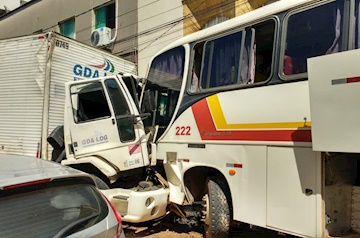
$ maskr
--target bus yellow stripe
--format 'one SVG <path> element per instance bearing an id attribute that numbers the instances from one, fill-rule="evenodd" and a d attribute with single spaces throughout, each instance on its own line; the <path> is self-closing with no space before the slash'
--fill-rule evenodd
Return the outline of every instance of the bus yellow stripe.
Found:
<path id="1" fill-rule="evenodd" d="M 298 122 L 285 122 L 263 123 L 253 123 L 233 124 L 229 124 L 227 123 L 224 115 L 217 95 L 214 95 L 207 98 L 207 99 L 212 116 L 217 129 L 262 129 L 267 128 L 267 129 L 290 128 L 310 128 L 311 126 L 311 122 L 306 121 Z"/>

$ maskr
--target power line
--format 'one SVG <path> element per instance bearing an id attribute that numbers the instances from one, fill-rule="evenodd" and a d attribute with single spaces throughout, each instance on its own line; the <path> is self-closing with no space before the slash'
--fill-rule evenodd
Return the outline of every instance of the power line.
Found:
<path id="1" fill-rule="evenodd" d="M 149 3 L 139 8 L 136 8 L 127 12 L 125 12 L 117 16 L 118 17 L 121 17 L 126 15 L 132 12 L 137 11 L 142 8 L 146 7 L 159 1 L 161 0 L 156 0 L 154 1 Z M 90 12 L 94 10 L 93 8 L 90 9 L 85 11 L 78 14 L 74 16 L 75 18 L 85 14 L 86 13 Z M 90 29 L 96 25 L 90 25 L 90 26 L 79 30 L 76 32 L 81 32 L 85 30 Z M 45 31 L 57 26 L 59 24 L 56 24 L 44 29 Z M 116 18 L 116 17 L 114 18 L 115 20 Z M 112 20 L 114 19 L 109 19 Z"/>
<path id="2" fill-rule="evenodd" d="M 138 23 L 149 20 L 149 19 L 160 16 L 160 15 L 168 13 L 170 11 L 180 8 L 182 8 L 182 5 L 180 5 L 169 10 L 169 9 L 165 11 L 155 15 L 147 18 L 140 21 L 135 22 L 125 26 L 119 27 L 118 31 L 134 25 L 138 25 Z M 138 10 L 139 9 L 146 7 L 159 1 L 160 0 L 155 0 L 157 1 L 152 2 L 141 7 L 121 14 L 116 17 L 108 19 L 109 20 L 114 20 L 125 15 Z M 96 25 L 91 25 L 88 27 L 86 27 L 77 31 L 77 32 L 81 32 L 90 29 L 91 29 Z M 156 28 L 160 27 L 161 28 L 163 24 L 147 30 L 142 34 L 146 34 L 146 31 L 156 30 Z M 47 28 L 49 29 L 58 25 L 54 25 L 54 26 Z M 92 9 L 87 11 L 84 13 L 91 11 L 92 11 Z M 87 41 L 91 39 L 89 38 L 87 39 L 84 40 Z M 166 24 L 172 24 L 170 23 L 163 23 Z"/>
<path id="3" fill-rule="evenodd" d="M 152 41 L 141 50 L 139 52 L 143 51 L 144 50 L 154 43 L 156 41 L 165 35 L 172 29 L 180 22 L 184 20 L 185 18 L 186 20 L 186 17 L 182 17 L 182 20 L 177 22 L 178 23 L 174 24 L 167 30 L 155 39 Z M 201 3 L 195 8 L 195 10 L 199 8 L 202 4 L 204 4 L 206 0 L 205 0 Z"/>
<path id="4" fill-rule="evenodd" d="M 145 30 L 115 41 L 114 44 L 119 43 L 124 43 L 138 38 L 144 36 L 152 34 L 160 31 L 165 30 L 161 35 L 143 42 L 141 44 L 137 43 L 136 47 L 138 50 L 141 46 L 145 46 L 139 52 L 143 51 L 151 45 L 154 46 L 154 42 L 158 40 L 167 35 L 176 25 L 185 20 L 191 18 L 195 18 L 208 13 L 222 7 L 232 7 L 233 1 L 227 1 L 227 2 L 220 4 L 214 6 L 200 11 L 194 11 L 186 16 L 181 17 L 173 20 Z M 131 26 L 136 25 L 140 22 L 146 21 L 155 17 L 158 17 L 171 11 L 184 7 L 181 5 L 159 13 L 154 15 L 137 22 L 132 23 L 128 25 L 119 27 L 118 30 L 119 31 Z M 159 1 L 160 0 L 156 0 L 138 8 L 134 9 L 126 12 L 119 15 L 114 19 L 121 17 L 138 10 L 149 6 Z M 121 50 L 112 54 L 120 54 L 124 52 L 131 52 L 135 47 L 129 47 Z M 172 32 L 171 34 L 186 30 L 188 28 L 192 28 L 196 23 L 183 27 L 182 29 Z M 92 28 L 94 26 L 90 24 L 90 26 L 76 31 L 81 32 Z M 76 17 L 80 16 L 89 12 L 94 9 L 90 9 L 75 16 Z M 194 9 L 196 10 L 205 3 L 205 0 Z M 45 31 L 50 29 L 58 25 L 54 25 L 43 30 Z M 246 0 L 234 6 L 235 7 L 242 5 Z M 214 16 L 210 16 L 210 17 L 203 19 L 205 22 Z M 89 42 L 90 38 L 83 40 Z M 229 9 L 223 9 L 224 12 Z M 200 29 L 197 26 L 196 29 Z"/>
<path id="5" fill-rule="evenodd" d="M 223 4 L 215 5 L 214 7 L 203 10 L 197 13 L 189 14 L 189 15 L 184 17 L 184 16 L 181 17 L 154 27 L 146 30 L 142 32 L 134 34 L 122 39 L 116 41 L 115 43 L 119 43 L 127 41 L 129 39 L 131 39 L 149 34 L 153 34 L 152 33 L 165 28 L 170 27 L 175 23 L 179 23 L 179 21 L 182 21 L 188 18 L 201 15 L 213 10 L 233 3 L 233 1 L 228 1 Z M 183 7 L 183 5 L 181 5 L 152 16 L 144 19 L 140 21 L 135 22 L 128 25 L 119 27 L 118 30 L 119 31 L 131 26 L 136 25 L 140 22 L 142 22 L 169 12 L 170 11 Z M 146 7 L 155 3 L 159 1 L 160 0 L 156 0 L 139 8 L 123 13 L 117 16 L 119 17 L 123 16 L 142 8 Z M 81 32 L 86 30 L 91 29 L 95 26 L 93 25 L 89 25 L 91 26 L 75 31 L 77 32 Z M 91 9 L 75 16 L 76 17 L 84 14 L 90 11 L 92 11 L 92 9 Z M 45 29 L 45 30 L 50 29 L 58 25 L 54 25 Z M 204 0 L 200 5 L 196 7 L 196 9 L 206 2 Z M 88 38 L 83 41 L 88 41 L 91 39 L 89 38 Z M 111 19 L 108 20 L 113 20 L 117 18 L 115 17 Z"/>
<path id="6" fill-rule="evenodd" d="M 230 5 L 229 2 L 228 3 L 217 5 L 213 7 L 206 10 L 204 10 L 190 14 L 184 17 L 180 18 L 180 20 L 176 20 L 172 22 L 164 24 L 163 25 L 161 28 L 169 26 L 171 28 L 175 27 L 172 25 L 177 24 L 181 21 L 185 21 L 183 20 L 194 17 L 198 17 L 204 14 L 206 14 L 210 11 L 213 11 L 220 7 L 222 7 Z M 138 33 L 119 40 L 115 42 L 118 43 L 124 42 L 129 38 L 138 37 L 143 35 L 143 33 Z M 208 16 L 210 17 L 203 19 L 206 21 L 212 18 L 214 16 Z M 206 1 L 203 1 L 196 9 L 200 7 Z M 148 32 L 153 33 L 153 29 L 149 29 Z M 242 5 L 245 1 L 238 4 L 238 6 Z M 162 36 L 166 35 L 163 32 Z M 183 28 L 184 31 L 187 28 Z M 186 27 L 190 27 L 192 26 L 188 26 Z M 237 7 L 236 4 L 235 7 Z M 159 37 L 155 38 L 158 39 L 158 38 Z"/>
<path id="7" fill-rule="evenodd" d="M 184 17 L 183 17 L 181 21 L 186 20 L 184 19 L 191 18 L 194 14 L 194 16 L 198 17 L 209 12 L 209 11 L 205 11 L 203 10 L 195 13 L 190 16 L 189 15 Z M 217 5 L 217 6 L 210 9 L 211 12 L 212 11 L 217 9 L 217 8 L 226 6 L 228 8 L 224 9 L 224 11 L 228 10 L 232 7 L 228 5 L 230 4 L 228 2 L 227 4 Z M 158 40 L 160 37 L 157 36 L 151 40 L 151 38 L 149 41 L 141 43 L 140 45 L 139 43 L 137 48 L 141 48 L 139 46 L 143 45 L 150 41 L 154 40 Z M 124 48 L 126 49 L 122 49 L 122 51 L 115 52 L 114 54 L 116 54 L 130 50 L 130 48 Z M 214 16 L 210 16 L 204 19 L 202 20 L 206 21 L 210 20 Z M 117 43 L 126 42 L 127 39 L 122 39 L 118 41 L 117 42 Z M 236 5 L 234 6 L 237 7 L 245 3 L 247 1 L 244 1 L 240 3 Z M 136 35 L 131 35 L 133 36 L 126 37 L 129 38 L 136 37 Z M 182 28 L 181 31 L 185 30 L 187 28 Z M 174 24 L 179 22 L 175 22 L 171 24 Z M 191 27 L 191 25 L 187 26 L 185 27 Z M 162 37 L 165 35 L 163 32 Z M 138 34 L 140 36 L 141 34 L 142 33 Z M 175 33 L 177 32 L 174 32 L 171 34 Z"/>

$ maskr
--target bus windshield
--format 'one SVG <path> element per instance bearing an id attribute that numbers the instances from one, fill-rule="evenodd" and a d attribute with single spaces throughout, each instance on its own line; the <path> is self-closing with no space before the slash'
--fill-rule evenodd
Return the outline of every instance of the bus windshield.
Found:
<path id="1" fill-rule="evenodd" d="M 153 84 L 155 84 L 161 87 L 169 88 L 173 90 L 179 91 L 181 86 L 183 76 L 185 55 L 185 51 L 183 47 L 177 47 L 166 52 L 156 57 L 153 61 L 150 68 L 149 74 L 147 79 Z"/>
<path id="2" fill-rule="evenodd" d="M 155 58 L 151 64 L 151 65 L 147 79 L 146 88 L 144 95 L 144 102 L 142 105 L 142 112 L 148 112 L 152 115 L 145 124 L 147 126 L 159 125 L 159 131 L 158 135 L 165 131 L 171 120 L 174 113 L 179 98 L 179 94 L 183 79 L 185 56 L 185 49 L 181 46 L 180 46 L 163 53 Z"/>

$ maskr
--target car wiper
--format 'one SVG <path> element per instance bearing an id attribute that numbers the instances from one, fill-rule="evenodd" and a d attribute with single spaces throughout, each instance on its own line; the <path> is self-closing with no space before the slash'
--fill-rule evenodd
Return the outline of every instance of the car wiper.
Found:
<path id="1" fill-rule="evenodd" d="M 67 232 L 75 227 L 92 219 L 100 215 L 98 212 L 91 215 L 84 217 L 69 224 L 59 231 L 53 238 L 57 238 L 64 237 L 64 236 Z"/>

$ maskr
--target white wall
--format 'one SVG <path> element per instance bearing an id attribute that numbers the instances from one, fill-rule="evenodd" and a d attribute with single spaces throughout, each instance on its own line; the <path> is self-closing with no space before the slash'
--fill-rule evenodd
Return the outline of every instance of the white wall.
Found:
<path id="1" fill-rule="evenodd" d="M 127 53 L 137 52 L 137 58 L 138 72 L 139 76 L 144 77 L 148 67 L 149 60 L 161 49 L 167 45 L 183 36 L 183 9 L 181 0 L 119 0 L 119 29 L 117 41 L 119 41 L 113 49 L 113 53 L 120 56 Z M 75 24 L 76 34 L 76 39 L 85 43 L 90 44 L 92 12 L 88 10 L 111 0 L 83 0 L 79 1 L 67 0 L 42 0 L 8 17 L 4 17 L 0 18 L 0 39 L 29 34 L 40 31 L 58 30 L 57 23 L 71 17 L 76 16 Z M 20 0 L 0 0 L 0 8 L 2 3 L 7 2 L 13 3 L 16 2 L 20 5 Z M 178 24 L 168 24 L 178 20 Z"/>
<path id="2" fill-rule="evenodd" d="M 43 32 L 52 31 L 58 31 L 58 23 L 71 17 L 76 16 L 75 22 L 76 38 L 78 40 L 89 44 L 92 27 L 92 13 L 91 9 L 108 2 L 110 0 L 84 0 L 78 1 L 74 4 L 74 0 L 41 0 L 43 1 L 38 1 L 29 6 L 24 5 L 18 12 L 14 12 L 0 17 L 0 39 L 13 37 L 32 34 L 35 32 L 45 31 Z M 12 1 L 16 0 L 9 0 Z"/>
<path id="3" fill-rule="evenodd" d="M 8 10 L 13 10 L 18 7 L 20 6 L 20 0 L 0 0 L 0 9 L 5 9 L 4 5 L 5 6 L 6 6 Z"/>
<path id="4" fill-rule="evenodd" d="M 149 61 L 153 56 L 154 54 L 167 45 L 183 36 L 183 22 L 181 21 L 176 24 L 168 24 L 177 20 L 181 20 L 183 16 L 182 0 L 142 0 L 138 2 L 138 35 L 139 33 L 138 42 L 138 73 L 140 77 L 144 77 L 147 70 Z"/>
<path id="5" fill-rule="evenodd" d="M 0 9 L 3 10 L 6 8 L 3 6 L 6 6 L 8 10 L 12 11 L 13 10 L 21 5 L 21 0 L 0 0 Z M 23 3 L 29 2 L 32 0 L 22 0 Z"/>

